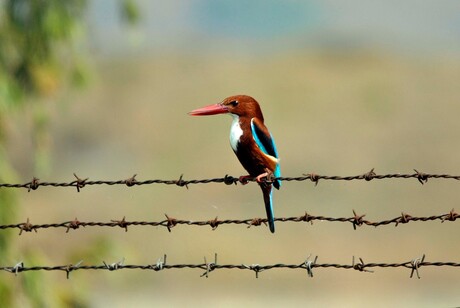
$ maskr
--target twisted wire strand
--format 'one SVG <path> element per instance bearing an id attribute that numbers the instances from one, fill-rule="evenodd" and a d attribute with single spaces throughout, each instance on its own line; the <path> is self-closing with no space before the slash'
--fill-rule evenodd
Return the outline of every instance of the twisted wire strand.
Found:
<path id="1" fill-rule="evenodd" d="M 29 191 L 38 189 L 40 187 L 75 187 L 79 192 L 84 186 L 107 185 L 111 186 L 116 185 L 125 185 L 129 187 L 155 184 L 176 185 L 180 187 L 196 184 L 223 183 L 229 185 L 240 183 L 240 178 L 227 175 L 223 177 L 217 178 L 199 179 L 185 180 L 182 175 L 176 180 L 155 179 L 139 181 L 136 178 L 136 174 L 126 179 L 120 180 L 96 180 L 92 181 L 87 178 L 80 178 L 74 173 L 75 180 L 67 182 L 53 182 L 41 181 L 35 177 L 29 182 L 25 183 L 0 183 L 0 188 L 24 188 Z M 373 169 L 366 173 L 352 176 L 320 175 L 313 173 L 305 174 L 295 177 L 277 177 L 270 176 L 264 181 L 271 183 L 276 179 L 287 182 L 298 181 L 309 181 L 314 182 L 316 186 L 320 180 L 346 181 L 361 180 L 367 180 L 365 181 L 388 179 L 417 179 L 421 184 L 425 184 L 430 179 L 439 179 L 460 180 L 460 175 L 438 174 L 432 174 L 420 172 L 414 169 L 414 173 L 403 174 L 399 173 L 389 174 L 376 174 Z M 247 179 L 253 183 L 256 179 Z"/>
<path id="2" fill-rule="evenodd" d="M 118 227 L 122 228 L 127 232 L 129 227 L 133 226 L 152 227 L 166 227 L 171 233 L 171 229 L 179 225 L 188 226 L 210 226 L 213 230 L 222 225 L 244 225 L 248 228 L 255 226 L 267 225 L 267 218 L 229 219 L 219 219 L 216 217 L 212 219 L 195 221 L 183 219 L 178 219 L 165 214 L 166 219 L 159 221 L 129 221 L 124 217 L 120 220 L 111 220 L 106 222 L 86 221 L 80 221 L 76 218 L 72 220 L 58 223 L 36 224 L 32 224 L 29 218 L 23 223 L 0 225 L 0 230 L 13 229 L 20 229 L 19 236 L 24 232 L 36 232 L 40 229 L 59 228 L 64 228 L 67 232 L 78 229 L 81 227 Z M 281 217 L 275 218 L 275 221 L 285 223 L 308 223 L 313 224 L 314 221 L 324 221 L 336 223 L 351 223 L 355 230 L 361 226 L 371 226 L 375 227 L 391 225 L 397 226 L 401 224 L 406 224 L 410 222 L 422 222 L 439 221 L 443 223 L 447 221 L 454 222 L 459 218 L 459 214 L 453 209 L 445 214 L 418 217 L 403 213 L 399 216 L 390 219 L 377 221 L 364 220 L 365 214 L 358 214 L 353 209 L 353 216 L 347 217 L 339 217 L 317 216 L 309 214 L 306 211 L 303 215 L 290 217 Z"/>
<path id="3" fill-rule="evenodd" d="M 83 261 L 74 264 L 51 266 L 25 266 L 24 262 L 20 262 L 13 266 L 0 266 L 0 270 L 12 273 L 16 275 L 23 272 L 34 271 L 61 271 L 66 272 L 68 279 L 71 272 L 79 270 L 104 270 L 113 271 L 127 269 L 160 271 L 171 269 L 200 269 L 205 271 L 200 277 L 207 276 L 213 271 L 220 270 L 246 270 L 253 271 L 258 279 L 259 272 L 275 269 L 295 269 L 306 270 L 308 277 L 313 277 L 313 269 L 322 268 L 344 269 L 348 270 L 352 269 L 361 272 L 365 272 L 374 273 L 371 269 L 380 268 L 405 268 L 411 270 L 410 279 L 415 275 L 420 279 L 419 268 L 424 267 L 460 267 L 460 263 L 456 262 L 443 262 L 439 261 L 431 262 L 425 261 L 425 255 L 413 259 L 409 261 L 396 263 L 377 263 L 373 262 L 369 263 L 364 262 L 362 258 L 358 258 L 357 262 L 353 256 L 351 264 L 335 263 L 318 263 L 318 255 L 311 261 L 310 257 L 297 264 L 288 264 L 280 263 L 264 265 L 256 264 L 217 264 L 217 253 L 214 257 L 214 262 L 207 262 L 206 257 L 204 259 L 204 263 L 178 264 L 166 264 L 166 254 L 155 263 L 151 264 L 124 264 L 124 258 L 120 261 L 113 263 L 105 263 L 98 265 L 82 265 Z"/>

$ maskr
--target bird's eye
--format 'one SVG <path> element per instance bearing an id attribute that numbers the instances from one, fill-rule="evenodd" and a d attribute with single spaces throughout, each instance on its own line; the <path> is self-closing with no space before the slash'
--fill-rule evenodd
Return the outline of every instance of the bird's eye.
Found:
<path id="1" fill-rule="evenodd" d="M 238 101 L 234 100 L 235 101 L 231 101 L 230 104 L 232 107 L 236 107 L 239 103 Z"/>

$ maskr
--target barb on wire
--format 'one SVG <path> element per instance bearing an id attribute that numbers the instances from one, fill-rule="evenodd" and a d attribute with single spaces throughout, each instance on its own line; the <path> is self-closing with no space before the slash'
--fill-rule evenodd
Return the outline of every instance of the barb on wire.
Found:
<path id="1" fill-rule="evenodd" d="M 108 270 L 112 271 L 116 270 L 121 269 L 124 267 L 124 263 L 125 259 L 123 257 L 123 259 L 119 261 L 114 263 L 108 264 L 104 261 L 103 262 L 103 263 Z"/>
<path id="2" fill-rule="evenodd" d="M 66 278 L 69 279 L 70 275 L 71 272 L 79 268 L 79 267 L 83 262 L 83 260 L 81 260 L 75 264 L 71 264 L 67 265 L 66 270 L 65 268 L 66 274 Z"/>
<path id="3" fill-rule="evenodd" d="M 21 261 L 11 267 L 5 267 L 4 270 L 15 274 L 15 276 L 24 269 L 24 263 L 25 262 Z"/>
<path id="4" fill-rule="evenodd" d="M 329 268 L 335 269 L 354 270 L 358 272 L 366 272 L 373 273 L 372 268 L 405 268 L 411 270 L 409 278 L 413 278 L 414 272 L 420 280 L 419 270 L 423 267 L 460 267 L 460 263 L 456 262 L 431 262 L 425 261 L 425 255 L 406 262 L 382 263 L 365 263 L 361 257 L 358 263 L 353 256 L 352 264 L 328 263 L 317 263 L 317 255 L 312 263 L 309 259 L 298 264 L 289 264 L 279 263 L 266 265 L 256 264 L 247 265 L 243 264 L 217 264 L 217 254 L 215 254 L 214 262 L 208 263 L 204 257 L 204 263 L 192 264 L 166 264 L 166 255 L 154 264 L 124 264 L 124 258 L 120 261 L 110 264 L 105 262 L 101 265 L 82 265 L 82 260 L 74 265 L 48 266 L 25 266 L 22 261 L 13 266 L 0 266 L 0 270 L 12 273 L 16 275 L 28 271 L 64 271 L 69 279 L 69 272 L 84 270 L 101 270 L 116 271 L 126 269 L 131 269 L 161 271 L 172 269 L 198 269 L 206 271 L 199 276 L 208 278 L 210 273 L 217 270 L 249 270 L 255 272 L 257 279 L 260 272 L 275 269 L 295 269 L 307 271 L 309 277 L 313 277 L 312 269 Z"/>
<path id="5" fill-rule="evenodd" d="M 36 224 L 32 224 L 29 218 L 23 223 L 0 225 L 0 230 L 11 229 L 20 229 L 19 236 L 24 232 L 36 232 L 40 229 L 59 228 L 65 229 L 67 234 L 71 229 L 76 230 L 82 227 L 118 227 L 123 229 L 128 232 L 128 226 L 137 226 L 164 227 L 170 232 L 175 227 L 179 225 L 190 226 L 210 226 L 212 230 L 216 230 L 218 226 L 225 225 L 244 225 L 248 227 L 266 225 L 268 219 L 264 218 L 230 219 L 221 219 L 216 218 L 208 220 L 187 220 L 174 218 L 165 214 L 166 219 L 161 221 L 129 221 L 124 217 L 120 220 L 113 219 L 107 222 L 80 221 L 76 218 L 72 220 L 59 223 Z M 449 213 L 429 216 L 412 216 L 406 213 L 402 213 L 401 215 L 391 219 L 376 221 L 372 221 L 364 219 L 364 215 L 359 215 L 353 209 L 353 216 L 349 217 L 332 217 L 311 215 L 306 212 L 303 215 L 291 217 L 277 217 L 274 221 L 286 223 L 301 223 L 306 222 L 311 224 L 315 221 L 324 221 L 338 223 L 351 223 L 355 231 L 358 227 L 365 226 L 371 226 L 375 227 L 393 225 L 396 227 L 400 224 L 406 224 L 410 222 L 420 222 L 439 221 L 442 223 L 448 221 L 452 222 L 457 220 L 460 216 L 453 208 Z"/>
<path id="6" fill-rule="evenodd" d="M 158 271 L 164 270 L 163 269 L 163 268 L 166 264 L 166 260 L 167 256 L 168 255 L 164 254 L 163 259 L 159 258 L 154 266 L 153 265 L 151 266 L 153 270 Z"/>
<path id="7" fill-rule="evenodd" d="M 92 181 L 87 178 L 81 178 L 74 173 L 75 180 L 68 182 L 51 182 L 41 181 L 34 176 L 30 182 L 20 184 L 6 183 L 0 183 L 0 188 L 24 188 L 29 191 L 38 189 L 40 187 L 75 187 L 79 193 L 82 188 L 87 186 L 102 185 L 124 185 L 128 187 L 157 184 L 174 185 L 187 188 L 192 184 L 223 183 L 227 185 L 231 185 L 239 183 L 241 178 L 228 175 L 218 178 L 184 180 L 183 174 L 177 179 L 168 180 L 164 179 L 156 179 L 140 181 L 136 179 L 136 174 L 126 179 L 118 180 L 96 180 Z M 395 179 L 416 179 L 423 185 L 430 179 L 445 179 L 460 180 L 460 175 L 438 174 L 432 174 L 421 172 L 415 169 L 413 173 L 376 174 L 373 168 L 369 171 L 361 174 L 351 176 L 321 175 L 314 173 L 302 174 L 302 176 L 292 177 L 283 177 L 266 179 L 267 182 L 278 180 L 289 182 L 294 181 L 310 181 L 317 185 L 320 180 L 347 181 L 358 180 L 372 181 L 370 180 Z M 249 181 L 254 183 L 255 179 L 245 179 L 245 182 Z"/>
<path id="8" fill-rule="evenodd" d="M 425 254 L 422 254 L 424 255 L 420 258 L 416 258 L 411 261 L 412 270 L 411 271 L 410 278 L 412 278 L 415 271 L 416 274 L 418 279 L 420 279 L 419 271 L 418 270 L 421 264 L 423 263 L 425 258 Z"/>
<path id="9" fill-rule="evenodd" d="M 214 260 L 214 262 L 208 263 L 206 257 L 204 257 L 204 263 L 206 266 L 206 272 L 203 273 L 200 277 L 206 276 L 204 277 L 208 278 L 210 272 L 214 270 L 216 268 L 217 264 L 217 253 L 215 253 Z"/>
<path id="10" fill-rule="evenodd" d="M 356 262 L 355 264 L 355 256 L 353 256 L 352 259 L 352 265 L 353 269 L 354 269 L 361 272 L 366 272 L 373 273 L 374 271 L 366 269 L 366 264 L 361 257 L 360 259 L 359 257 L 359 261 L 361 262 Z"/>
<path id="11" fill-rule="evenodd" d="M 307 271 L 307 275 L 312 278 L 313 278 L 313 272 L 312 268 L 316 265 L 318 259 L 318 255 L 317 257 L 316 255 L 313 261 L 310 260 L 311 254 L 309 256 L 304 263 Z"/>

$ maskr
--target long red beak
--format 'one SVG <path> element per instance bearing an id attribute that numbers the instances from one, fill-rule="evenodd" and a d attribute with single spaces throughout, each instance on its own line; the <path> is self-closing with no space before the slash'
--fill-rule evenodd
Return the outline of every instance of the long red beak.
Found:
<path id="1" fill-rule="evenodd" d="M 196 109 L 188 113 L 190 115 L 194 116 L 213 115 L 219 114 L 228 113 L 228 109 L 224 106 L 221 104 L 214 104 L 212 105 L 207 106 L 197 109 Z"/>

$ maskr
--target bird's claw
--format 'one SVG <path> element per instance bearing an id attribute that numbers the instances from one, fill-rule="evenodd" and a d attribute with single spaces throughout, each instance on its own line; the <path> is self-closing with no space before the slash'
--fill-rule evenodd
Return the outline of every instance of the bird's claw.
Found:
<path id="1" fill-rule="evenodd" d="M 257 176 L 256 179 L 257 183 L 261 183 L 266 182 L 267 178 L 268 179 L 269 174 L 270 173 L 266 172 L 264 173 L 263 173 Z M 261 179 L 264 178 L 266 179 Z"/>
<path id="2" fill-rule="evenodd" d="M 273 178 L 273 173 L 271 172 L 265 172 L 255 177 L 256 182 L 260 184 L 269 181 L 271 182 Z M 255 179 L 249 175 L 245 175 L 247 176 L 240 176 L 238 180 L 242 185 L 245 185 L 249 183 L 249 181 Z"/>

